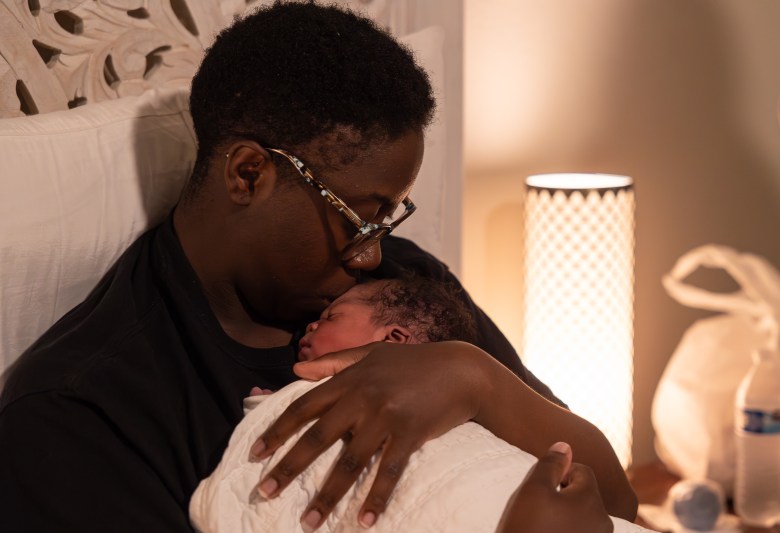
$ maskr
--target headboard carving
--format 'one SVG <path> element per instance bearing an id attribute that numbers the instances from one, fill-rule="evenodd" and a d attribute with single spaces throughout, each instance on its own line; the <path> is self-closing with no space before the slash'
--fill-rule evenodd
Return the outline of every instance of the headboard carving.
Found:
<path id="1" fill-rule="evenodd" d="M 3 0 L 0 4 L 0 101 L 0 116 L 6 117 L 49 112 L 128 95 L 136 95 L 152 87 L 188 84 L 200 60 L 204 47 L 208 45 L 215 31 L 228 23 L 232 16 L 247 8 L 243 0 L 193 1 L 173 0 Z"/>
<path id="2" fill-rule="evenodd" d="M 0 118 L 51 112 L 109 99 L 138 94 L 153 87 L 188 85 L 205 48 L 209 45 L 216 31 L 228 24 L 233 16 L 244 11 L 251 0 L 0 0 Z M 341 0 L 340 3 L 364 12 L 397 34 L 408 31 L 407 0 Z M 259 0 L 260 4 L 273 0 Z"/>

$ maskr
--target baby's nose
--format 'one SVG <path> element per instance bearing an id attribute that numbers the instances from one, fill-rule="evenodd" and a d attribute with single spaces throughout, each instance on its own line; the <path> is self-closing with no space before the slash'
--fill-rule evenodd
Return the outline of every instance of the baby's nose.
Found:
<path id="1" fill-rule="evenodd" d="M 306 328 L 306 333 L 308 333 L 312 332 L 316 330 L 318 326 L 318 321 L 316 321 L 308 324 Z"/>

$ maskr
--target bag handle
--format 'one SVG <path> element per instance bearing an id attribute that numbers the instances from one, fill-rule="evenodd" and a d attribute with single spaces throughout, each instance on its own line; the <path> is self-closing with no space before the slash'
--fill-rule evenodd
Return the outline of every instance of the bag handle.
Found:
<path id="1" fill-rule="evenodd" d="M 716 311 L 744 314 L 759 320 L 780 316 L 780 275 L 765 259 L 751 254 L 741 254 L 729 247 L 717 245 L 705 245 L 696 248 L 680 257 L 670 272 L 662 278 L 663 285 L 670 296 L 686 306 Z M 740 286 L 740 290 L 730 293 L 715 293 L 687 284 L 683 280 L 700 267 L 723 268 Z"/>

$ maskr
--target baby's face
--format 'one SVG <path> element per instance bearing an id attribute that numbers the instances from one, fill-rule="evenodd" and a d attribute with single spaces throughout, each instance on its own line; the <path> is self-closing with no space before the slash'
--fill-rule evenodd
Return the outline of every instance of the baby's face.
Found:
<path id="1" fill-rule="evenodd" d="M 353 287 L 338 298 L 322 312 L 320 319 L 308 325 L 304 336 L 299 342 L 299 360 L 306 361 L 315 359 L 329 353 L 345 349 L 364 345 L 372 342 L 384 340 L 386 328 L 375 323 L 373 319 L 373 309 L 364 299 L 374 294 L 381 286 L 381 282 L 367 282 Z"/>

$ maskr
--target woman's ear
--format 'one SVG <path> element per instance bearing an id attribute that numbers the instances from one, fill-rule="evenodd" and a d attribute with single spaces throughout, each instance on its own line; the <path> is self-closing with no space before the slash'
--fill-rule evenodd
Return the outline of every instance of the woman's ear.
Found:
<path id="1" fill-rule="evenodd" d="M 388 325 L 386 328 L 384 342 L 398 343 L 403 344 L 417 343 L 416 339 L 409 329 L 399 325 Z"/>
<path id="2" fill-rule="evenodd" d="M 243 140 L 232 144 L 227 150 L 224 179 L 228 194 L 232 201 L 239 205 L 248 205 L 254 200 L 267 198 L 272 192 L 276 179 L 276 169 L 268 151 L 255 142 Z"/>

